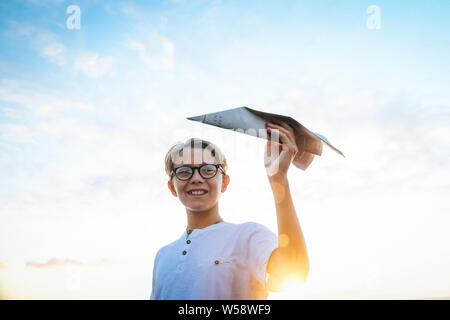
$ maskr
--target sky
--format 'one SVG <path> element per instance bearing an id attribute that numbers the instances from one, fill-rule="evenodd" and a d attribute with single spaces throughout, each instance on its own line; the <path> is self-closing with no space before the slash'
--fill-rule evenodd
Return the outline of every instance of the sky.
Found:
<path id="1" fill-rule="evenodd" d="M 220 202 L 220 215 L 229 223 L 258 222 L 277 232 L 275 207 L 263 164 L 264 140 L 190 121 L 186 117 L 243 106 L 293 117 L 308 128 L 327 137 L 347 157 L 343 158 L 326 147 L 305 172 L 291 165 L 288 175 L 292 196 L 307 245 L 311 269 L 305 285 L 293 283 L 282 293 L 270 293 L 269 299 L 424 299 L 450 297 L 450 167 L 449 163 L 450 121 L 450 26 L 448 1 L 328 1 L 222 1 L 218 0 L 110 1 L 17 0 L 0 2 L 0 299 L 146 299 L 150 298 L 153 262 L 157 249 L 179 238 L 186 227 L 186 210 L 168 190 L 163 158 L 172 144 L 196 136 L 216 143 L 227 156 L 231 181 Z M 79 11 L 68 10 L 74 4 Z"/>

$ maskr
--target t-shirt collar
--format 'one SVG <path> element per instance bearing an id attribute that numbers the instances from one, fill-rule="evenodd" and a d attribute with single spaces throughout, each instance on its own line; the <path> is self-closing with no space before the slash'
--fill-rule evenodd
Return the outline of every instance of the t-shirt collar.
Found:
<path id="1" fill-rule="evenodd" d="M 220 221 L 220 222 L 213 224 L 210 225 L 206 227 L 199 229 L 186 228 L 186 229 L 183 235 L 187 237 L 192 237 L 203 233 L 217 228 L 221 226 L 226 222 L 224 221 Z"/>

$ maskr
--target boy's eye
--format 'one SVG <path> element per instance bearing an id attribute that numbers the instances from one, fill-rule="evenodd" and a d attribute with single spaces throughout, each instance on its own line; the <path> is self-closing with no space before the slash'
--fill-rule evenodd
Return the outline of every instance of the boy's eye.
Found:
<path id="1" fill-rule="evenodd" d="M 181 176 L 188 176 L 192 173 L 192 169 L 188 167 L 181 167 L 176 169 L 176 175 Z"/>
<path id="2" fill-rule="evenodd" d="M 206 165 L 202 167 L 201 166 L 202 175 L 208 177 L 215 175 L 216 171 L 216 167 L 212 165 Z"/>

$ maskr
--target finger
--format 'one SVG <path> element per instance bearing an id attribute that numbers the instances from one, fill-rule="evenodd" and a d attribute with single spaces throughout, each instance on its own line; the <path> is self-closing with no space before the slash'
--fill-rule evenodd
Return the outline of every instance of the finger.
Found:
<path id="1" fill-rule="evenodd" d="M 282 142 L 280 140 L 279 136 L 277 136 L 274 132 L 273 136 L 268 138 L 265 149 L 265 155 L 266 153 L 267 157 L 271 157 L 273 154 L 273 152 L 277 152 L 275 153 L 278 154 L 284 149 Z"/>
<path id="2" fill-rule="evenodd" d="M 271 142 L 272 141 L 268 140 L 266 146 L 265 154 L 269 157 L 271 156 Z"/>
<path id="3" fill-rule="evenodd" d="M 278 135 L 280 139 L 282 145 L 283 145 L 290 149 L 294 149 L 293 150 L 297 148 L 295 143 L 291 138 L 287 132 L 283 132 L 282 130 L 276 129 L 273 130 L 269 128 L 268 131 Z M 271 140 L 272 142 L 276 142 L 277 141 Z"/>
<path id="4" fill-rule="evenodd" d="M 275 155 L 279 155 L 281 152 L 283 148 L 283 145 L 274 141 L 268 140 L 266 145 L 265 148 L 265 161 L 269 162 L 272 160 L 270 160 L 272 156 L 272 152 L 275 152 Z"/>
<path id="5" fill-rule="evenodd" d="M 294 134 L 283 127 L 279 126 L 271 126 L 269 123 L 268 131 L 270 132 L 271 127 L 273 127 L 273 129 L 278 130 L 280 132 L 282 132 L 287 135 L 287 136 L 291 143 L 296 144 L 295 136 Z"/>
<path id="6" fill-rule="evenodd" d="M 273 127 L 272 128 L 268 127 L 267 128 L 266 130 L 267 134 L 267 140 L 269 140 L 273 143 L 278 144 L 276 143 L 281 143 L 279 142 L 280 140 L 278 134 L 277 128 Z"/>
<path id="7" fill-rule="evenodd" d="M 291 137 L 295 137 L 295 135 L 294 131 L 292 127 L 285 123 L 275 124 L 277 123 L 268 123 L 268 127 L 274 127 L 286 130 L 288 132 L 293 136 Z"/>
<path id="8" fill-rule="evenodd" d="M 273 119 L 274 124 L 278 125 L 283 127 L 290 132 L 292 132 L 293 135 L 294 133 L 294 131 L 293 127 L 292 127 L 287 123 L 278 119 Z"/>
<path id="9" fill-rule="evenodd" d="M 278 129 L 274 128 L 267 128 L 268 136 L 268 140 L 272 143 L 270 144 L 277 145 L 281 145 L 280 131 Z"/>
<path id="10" fill-rule="evenodd" d="M 283 150 L 294 156 L 298 153 L 298 148 L 296 144 L 291 140 L 287 134 L 281 131 L 279 131 L 279 136 L 281 140 L 282 143 L 280 147 L 279 152 L 283 151 Z"/>

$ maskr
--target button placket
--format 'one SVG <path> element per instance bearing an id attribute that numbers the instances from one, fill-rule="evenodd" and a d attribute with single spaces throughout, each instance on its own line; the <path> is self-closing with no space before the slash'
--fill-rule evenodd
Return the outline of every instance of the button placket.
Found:
<path id="1" fill-rule="evenodd" d="M 186 230 L 186 241 L 184 245 L 184 248 L 181 249 L 179 255 L 179 263 L 177 267 L 176 272 L 181 273 L 185 272 L 187 259 L 189 259 L 189 254 L 190 250 L 188 245 L 192 242 L 190 239 L 188 239 L 194 230 L 189 228 L 187 229 Z"/>
<path id="2" fill-rule="evenodd" d="M 186 234 L 187 232 L 186 239 L 186 244 L 190 244 L 192 242 L 190 241 L 192 240 L 188 239 L 189 235 L 193 232 L 193 229 L 189 228 L 187 229 L 186 230 Z M 187 251 L 187 245 L 183 251 L 182 250 L 182 255 L 185 256 L 186 256 L 188 252 Z"/>

